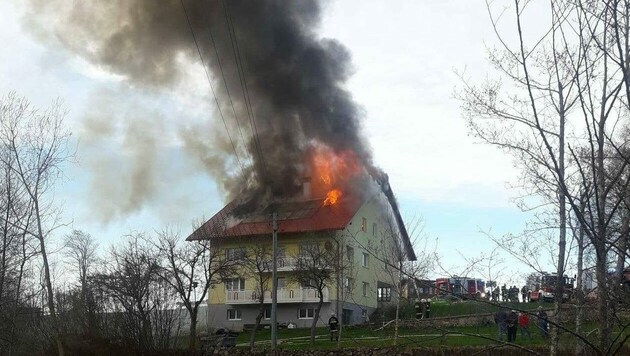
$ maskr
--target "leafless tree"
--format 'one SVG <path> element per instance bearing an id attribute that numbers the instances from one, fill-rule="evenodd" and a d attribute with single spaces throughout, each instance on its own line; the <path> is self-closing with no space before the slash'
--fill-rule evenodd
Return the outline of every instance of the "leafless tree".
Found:
<path id="1" fill-rule="evenodd" d="M 113 311 L 117 310 L 120 305 L 125 316 L 125 326 L 127 333 L 126 337 L 133 344 L 129 345 L 141 350 L 150 350 L 153 346 L 153 340 L 151 320 L 151 314 L 156 307 L 155 301 L 152 297 L 159 287 L 157 283 L 159 267 L 157 256 L 145 242 L 147 240 L 140 234 L 129 235 L 121 247 L 111 247 L 105 272 L 95 275 L 95 281 L 111 299 L 114 304 Z"/>
<path id="2" fill-rule="evenodd" d="M 79 289 L 79 304 L 81 319 L 83 326 L 83 332 L 87 335 L 95 333 L 97 327 L 96 322 L 96 318 L 89 281 L 89 276 L 95 272 L 94 269 L 97 262 L 97 252 L 98 244 L 94 238 L 89 234 L 79 230 L 74 230 L 72 233 L 66 236 L 65 245 L 65 255 L 69 263 L 69 267 L 78 273 Z"/>
<path id="3" fill-rule="evenodd" d="M 556 224 L 549 226 L 558 230 L 557 272 L 560 277 L 564 273 L 567 224 L 567 207 L 571 210 L 596 254 L 595 268 L 598 282 L 598 320 L 601 325 L 596 353 L 605 353 L 618 349 L 626 340 L 617 338 L 613 347 L 611 308 L 614 299 L 607 282 L 610 257 L 616 254 L 618 235 L 611 226 L 623 200 L 612 192 L 615 187 L 627 187 L 629 178 L 625 174 L 629 158 L 623 153 L 628 140 L 619 133 L 619 128 L 627 127 L 628 103 L 630 98 L 629 31 L 628 1 L 551 1 L 548 6 L 549 24 L 534 41 L 526 35 L 525 20 L 532 2 L 516 0 L 508 10 L 512 14 L 516 40 L 511 44 L 498 22 L 503 12 L 498 17 L 488 4 L 491 20 L 501 48 L 490 52 L 490 61 L 509 85 L 504 87 L 499 79 L 476 87 L 465 82 L 462 98 L 464 110 L 473 133 L 484 141 L 498 146 L 514 155 L 523 175 L 523 189 L 547 203 L 546 207 L 557 214 Z M 557 352 L 558 336 L 555 326 L 552 330 L 551 354 Z M 592 192 L 583 209 L 579 203 L 583 191 Z M 557 322 L 560 310 L 556 302 L 554 317 Z M 556 296 L 562 292 L 561 283 L 557 283 Z M 610 165 L 611 159 L 620 160 L 620 165 Z"/>
<path id="4" fill-rule="evenodd" d="M 73 156 L 68 144 L 70 134 L 64 126 L 65 111 L 60 101 L 53 103 L 48 109 L 41 111 L 33 108 L 27 100 L 18 96 L 13 92 L 0 100 L 0 144 L 7 154 L 0 155 L 1 163 L 11 169 L 28 200 L 28 204 L 33 209 L 32 215 L 33 223 L 27 225 L 21 224 L 21 228 L 28 227 L 25 231 L 39 242 L 39 252 L 42 258 L 42 265 L 44 272 L 44 282 L 47 295 L 47 305 L 56 341 L 58 353 L 63 356 L 64 350 L 55 308 L 54 295 L 47 246 L 52 231 L 59 226 L 57 207 L 52 202 L 52 190 L 62 172 L 62 166 Z"/>
<path id="5" fill-rule="evenodd" d="M 212 284 L 220 283 L 225 277 L 230 274 L 234 265 L 234 261 L 226 259 L 224 253 L 217 245 L 218 237 L 210 236 L 189 242 L 183 241 L 179 234 L 167 229 L 165 229 L 158 234 L 157 242 L 153 244 L 157 247 L 160 259 L 159 269 L 157 271 L 160 277 L 176 294 L 180 301 L 186 309 L 190 317 L 189 342 L 189 348 L 192 350 L 196 349 L 197 335 L 197 323 L 199 308 L 202 304 Z M 204 229 L 199 229 L 198 234 L 202 233 Z M 196 292 L 198 286 L 201 292 Z"/>
<path id="6" fill-rule="evenodd" d="M 339 246 L 338 242 L 333 235 L 317 236 L 314 234 L 303 240 L 310 242 L 301 244 L 299 252 L 295 257 L 296 261 L 296 268 L 293 277 L 297 283 L 304 287 L 315 288 L 319 298 L 314 314 L 310 332 L 310 340 L 312 346 L 315 342 L 316 325 L 319 319 L 321 309 L 324 302 L 324 295 L 329 285 L 335 285 L 337 278 L 337 273 L 336 268 L 341 257 L 339 251 Z"/>
<path id="7" fill-rule="evenodd" d="M 254 351 L 255 336 L 264 315 L 265 307 L 265 292 L 270 290 L 272 262 L 272 252 L 271 241 L 260 241 L 259 243 L 251 244 L 246 248 L 243 266 L 248 276 L 255 280 L 255 294 L 257 298 L 258 306 L 258 313 L 255 319 L 255 325 L 251 331 L 249 343 L 250 347 L 250 351 Z"/>
<path id="8" fill-rule="evenodd" d="M 429 248 L 428 239 L 424 232 L 423 219 L 410 219 L 408 231 L 412 246 L 414 246 L 416 256 L 415 260 L 411 260 L 405 247 L 402 235 L 395 219 L 390 215 L 385 215 L 379 222 L 380 229 L 375 240 L 370 240 L 366 243 L 356 240 L 358 246 L 368 251 L 371 257 L 384 266 L 383 270 L 379 269 L 379 277 L 392 286 L 392 297 L 395 301 L 394 334 L 394 345 L 398 343 L 398 338 L 401 302 L 405 292 L 410 290 L 413 284 L 413 290 L 418 290 L 418 281 L 425 278 L 432 271 L 435 264 L 437 255 L 434 249 Z"/>

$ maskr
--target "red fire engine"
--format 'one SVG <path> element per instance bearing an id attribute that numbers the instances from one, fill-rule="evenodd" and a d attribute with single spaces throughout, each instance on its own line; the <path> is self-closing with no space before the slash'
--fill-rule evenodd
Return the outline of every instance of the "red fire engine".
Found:
<path id="1" fill-rule="evenodd" d="M 481 279 L 454 276 L 449 278 L 439 278 L 435 280 L 436 293 L 438 296 L 442 296 L 462 298 L 481 298 L 485 297 L 485 282 Z"/>
<path id="2" fill-rule="evenodd" d="M 543 272 L 542 274 L 538 275 L 533 274 L 528 277 L 528 286 L 531 292 L 530 295 L 530 301 L 534 302 L 542 300 L 545 301 L 553 301 L 555 298 L 554 294 L 558 277 L 556 273 L 549 273 Z M 562 279 L 563 286 L 562 297 L 562 301 L 567 301 L 572 297 L 574 288 L 573 284 L 575 279 L 564 275 Z"/>

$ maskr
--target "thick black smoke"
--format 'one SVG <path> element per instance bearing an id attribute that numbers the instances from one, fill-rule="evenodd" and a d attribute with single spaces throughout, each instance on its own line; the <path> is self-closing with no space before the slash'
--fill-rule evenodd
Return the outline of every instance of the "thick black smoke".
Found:
<path id="1" fill-rule="evenodd" d="M 232 140 L 240 153 L 239 184 L 225 185 L 234 198 L 245 185 L 251 191 L 269 191 L 275 196 L 290 196 L 300 190 L 302 165 L 309 146 L 315 142 L 340 150 L 352 149 L 366 166 L 371 166 L 371 153 L 361 136 L 360 113 L 350 94 L 343 86 L 351 72 L 349 52 L 337 41 L 319 38 L 316 31 L 322 15 L 322 2 L 314 0 L 184 0 L 183 4 L 178 0 L 85 0 L 76 2 L 64 0 L 30 0 L 31 18 L 45 40 L 60 42 L 68 49 L 110 72 L 125 76 L 130 85 L 148 89 L 171 88 L 180 83 L 186 62 L 200 61 L 186 17 L 186 11 L 204 59 L 210 70 Z M 205 146 L 212 150 L 211 136 L 200 130 L 187 129 L 180 134 L 192 152 L 202 155 L 200 148 Z M 209 170 L 220 170 L 225 177 L 229 175 L 224 160 L 216 159 L 217 152 L 234 157 L 233 147 L 222 144 L 223 149 L 213 152 Z M 243 76 L 239 76 L 237 62 L 241 64 Z M 252 107 L 249 111 L 245 93 L 249 98 Z M 213 119 L 220 120 L 217 112 Z"/>

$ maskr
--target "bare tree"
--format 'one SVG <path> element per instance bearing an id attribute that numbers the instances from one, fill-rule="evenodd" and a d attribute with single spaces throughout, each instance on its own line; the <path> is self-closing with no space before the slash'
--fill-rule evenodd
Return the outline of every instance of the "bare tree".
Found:
<path id="1" fill-rule="evenodd" d="M 190 316 L 189 343 L 190 350 L 196 349 L 197 335 L 197 323 L 199 308 L 207 294 L 212 284 L 220 283 L 232 271 L 233 261 L 227 259 L 220 248 L 214 244 L 218 240 L 214 236 L 189 242 L 183 241 L 179 234 L 166 229 L 159 233 L 156 245 L 158 249 L 160 258 L 160 265 L 158 272 L 160 278 L 172 288 Z M 201 287 L 201 293 L 196 293 L 196 287 Z M 204 229 L 199 229 L 198 234 L 202 233 Z"/>
<path id="2" fill-rule="evenodd" d="M 501 49 L 490 52 L 490 61 L 510 86 L 504 87 L 499 80 L 479 86 L 465 85 L 462 97 L 464 109 L 472 132 L 483 141 L 500 147 L 514 156 L 522 172 L 525 191 L 547 203 L 543 206 L 556 214 L 549 227 L 558 230 L 557 272 L 560 277 L 564 274 L 568 207 L 572 211 L 594 251 L 596 258 L 595 268 L 598 282 L 598 320 L 601 324 L 597 352 L 605 353 L 613 349 L 611 308 L 613 296 L 607 282 L 610 257 L 616 254 L 618 234 L 611 226 L 623 200 L 612 192 L 615 187 L 627 187 L 629 178 L 624 174 L 629 160 L 623 149 L 628 143 L 618 130 L 627 126 L 628 104 L 630 97 L 629 30 L 628 2 L 617 0 L 591 2 L 551 1 L 548 8 L 550 23 L 532 42 L 525 34 L 524 20 L 532 2 L 515 0 L 510 12 L 514 15 L 515 41 L 513 45 L 501 32 L 498 20 L 488 3 L 489 12 Z M 562 278 L 558 278 L 553 319 L 559 321 L 559 296 L 562 292 Z M 555 353 L 559 344 L 555 326 L 552 330 L 551 354 Z M 579 203 L 583 191 L 592 192 L 583 209 Z M 620 160 L 620 165 L 610 165 L 611 159 Z M 618 348 L 625 341 L 618 338 Z"/>
<path id="3" fill-rule="evenodd" d="M 368 240 L 366 244 L 356 239 L 358 246 L 368 251 L 369 254 L 379 262 L 383 264 L 384 268 L 379 270 L 379 277 L 392 286 L 392 296 L 395 300 L 394 333 L 394 342 L 396 346 L 398 339 L 401 302 L 406 291 L 407 293 L 412 285 L 414 290 L 418 291 L 418 280 L 425 278 L 432 270 L 436 260 L 436 254 L 434 249 L 429 248 L 428 239 L 424 232 L 424 227 L 422 219 L 411 219 L 408 231 L 412 245 L 417 252 L 415 260 L 411 261 L 407 252 L 397 223 L 391 215 L 386 215 L 380 221 L 380 229 L 376 240 Z"/>
<path id="4" fill-rule="evenodd" d="M 64 350 L 56 313 L 50 267 L 47 249 L 47 242 L 53 230 L 58 226 L 58 210 L 52 203 L 52 190 L 62 171 L 62 167 L 72 156 L 68 143 L 70 136 L 64 125 L 63 121 L 66 114 L 60 101 L 55 102 L 48 109 L 41 111 L 34 109 L 26 99 L 11 93 L 0 101 L 0 144 L 9 154 L 0 156 L 4 164 L 10 167 L 26 195 L 33 210 L 33 224 L 28 225 L 27 233 L 38 240 L 44 273 L 44 282 L 47 295 L 47 304 L 59 354 L 63 356 Z"/>
<path id="5" fill-rule="evenodd" d="M 338 246 L 338 242 L 331 234 L 322 237 L 314 235 L 304 239 L 310 242 L 301 244 L 299 252 L 296 257 L 296 267 L 293 276 L 296 282 L 305 287 L 314 288 L 318 295 L 319 300 L 315 309 L 310 332 L 310 339 L 311 345 L 314 345 L 316 328 L 322 306 L 324 302 L 324 297 L 328 285 L 334 285 L 337 280 L 337 273 L 336 268 L 341 257 Z"/>
<path id="6" fill-rule="evenodd" d="M 151 320 L 151 314 L 157 306 L 152 296 L 160 288 L 157 283 L 159 267 L 156 255 L 145 242 L 146 238 L 138 233 L 127 237 L 122 247 L 112 247 L 109 256 L 105 271 L 94 276 L 95 281 L 111 299 L 114 303 L 112 311 L 116 311 L 120 305 L 125 314 L 125 328 L 127 332 L 126 338 L 131 341 L 132 346 L 140 350 L 150 350 L 153 346 L 153 340 Z"/>
<path id="7" fill-rule="evenodd" d="M 250 334 L 250 338 L 249 343 L 250 347 L 250 351 L 254 351 L 255 336 L 264 315 L 265 307 L 265 292 L 270 289 L 272 258 L 272 250 L 271 243 L 264 243 L 262 240 L 260 243 L 250 244 L 245 251 L 245 257 L 243 265 L 249 276 L 255 280 L 255 293 L 258 304 L 258 313 L 255 319 L 255 324 Z"/>
<path id="8" fill-rule="evenodd" d="M 79 289 L 79 313 L 82 317 L 83 331 L 86 335 L 94 335 L 97 329 L 95 312 L 89 280 L 89 276 L 94 273 L 94 269 L 97 262 L 97 253 L 98 243 L 91 235 L 80 230 L 73 230 L 72 233 L 67 235 L 65 241 L 65 256 L 69 262 L 69 266 L 78 273 Z"/>

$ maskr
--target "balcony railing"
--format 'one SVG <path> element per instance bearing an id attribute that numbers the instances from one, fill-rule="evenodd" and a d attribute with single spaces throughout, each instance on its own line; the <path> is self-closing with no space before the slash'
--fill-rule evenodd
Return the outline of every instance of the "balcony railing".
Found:
<path id="1" fill-rule="evenodd" d="M 284 271 L 291 271 L 298 270 L 299 268 L 298 258 L 292 257 L 279 257 L 277 263 L 277 271 L 281 272 Z M 272 272 L 272 263 L 273 262 L 269 261 L 265 263 L 265 268 L 267 272 Z M 307 266 L 310 268 L 315 263 L 304 260 L 303 256 L 301 262 L 303 266 Z M 328 266 L 323 264 L 318 267 L 325 269 L 332 269 L 332 266 Z"/>
<path id="2" fill-rule="evenodd" d="M 277 261 L 277 271 L 292 271 L 296 269 L 297 263 L 297 259 L 292 257 L 279 257 Z M 270 261 L 265 263 L 265 267 L 269 273 L 272 269 L 272 262 Z"/>
<path id="3" fill-rule="evenodd" d="M 317 290 L 313 288 L 301 288 L 282 288 L 278 289 L 278 303 L 298 303 L 319 302 L 319 295 Z M 226 304 L 253 304 L 258 303 L 258 295 L 256 290 L 240 290 L 238 291 L 226 291 Z M 271 291 L 265 291 L 264 303 L 271 303 L 272 299 Z M 323 302 L 329 302 L 329 293 L 327 288 L 324 288 L 323 293 Z"/>

